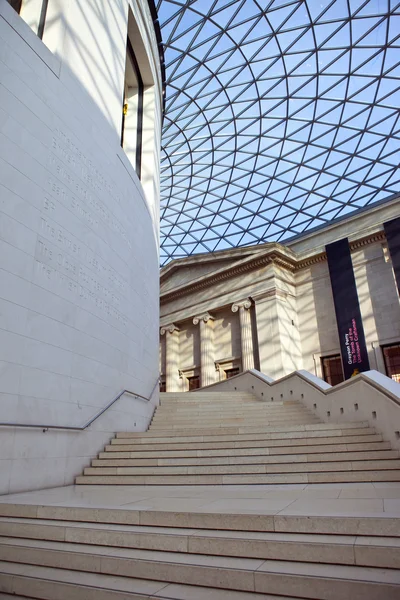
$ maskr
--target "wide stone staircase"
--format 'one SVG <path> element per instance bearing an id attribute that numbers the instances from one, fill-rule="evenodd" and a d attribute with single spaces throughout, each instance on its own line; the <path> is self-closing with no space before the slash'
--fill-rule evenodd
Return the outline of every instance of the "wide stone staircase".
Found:
<path id="1" fill-rule="evenodd" d="M 400 464 L 399 453 L 365 422 L 338 424 L 322 423 L 298 401 L 262 402 L 251 393 L 233 392 L 197 392 L 182 394 L 160 393 L 161 400 L 148 431 L 144 433 L 120 432 L 75 482 L 79 484 L 124 485 L 188 485 L 313 483 L 375 481 L 400 481 Z"/>
<path id="2" fill-rule="evenodd" d="M 106 508 L 17 505 L 0 505 L 0 587 L 0 598 L 6 598 L 5 594 L 14 594 L 18 597 L 53 600 L 122 600 L 151 598 L 175 600 L 243 600 L 302 599 L 325 600 L 398 600 L 400 596 L 400 519 L 376 517 L 278 516 L 243 514 L 217 514 L 127 510 Z"/>
<path id="3" fill-rule="evenodd" d="M 323 513 L 294 514 L 288 509 L 279 512 L 265 495 L 265 510 L 234 509 L 226 497 L 248 498 L 276 489 L 279 496 L 299 493 L 311 483 L 313 493 L 346 490 L 340 482 L 400 481 L 399 456 L 367 423 L 340 425 L 321 423 L 298 402 L 261 402 L 250 394 L 200 393 L 163 395 L 149 431 L 141 434 L 120 433 L 78 481 L 82 485 L 69 488 L 61 505 L 62 490 L 50 492 L 48 502 L 36 502 L 26 494 L 19 501 L 0 502 L 0 599 L 30 598 L 50 600 L 294 600 L 400 600 L 400 518 L 384 512 L 330 515 L 328 507 Z M 176 490 L 181 503 L 177 508 L 146 509 L 146 502 L 120 505 L 139 487 L 145 499 L 164 490 Z M 221 498 L 218 510 L 181 508 L 187 491 L 193 486 L 204 499 L 211 489 Z M 100 500 L 102 492 L 109 505 L 96 503 L 96 493 Z M 111 488 L 115 484 L 125 484 L 127 488 Z M 110 505 L 110 497 L 115 496 L 115 506 Z"/>

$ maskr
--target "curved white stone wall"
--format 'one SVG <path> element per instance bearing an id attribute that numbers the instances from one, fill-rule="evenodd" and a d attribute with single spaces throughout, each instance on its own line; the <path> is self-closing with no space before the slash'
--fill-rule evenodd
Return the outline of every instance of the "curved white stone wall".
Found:
<path id="1" fill-rule="evenodd" d="M 78 0 L 49 0 L 46 24 L 42 42 L 5 0 L 0 0 L 0 422 L 82 425 L 124 387 L 149 397 L 158 376 L 158 158 L 161 123 L 161 86 L 159 60 L 151 17 L 146 0 L 98 0 L 95 4 Z M 85 434 L 0 427 L 0 493 L 70 483 L 117 429 L 146 429 L 157 398 L 156 392 L 151 403 L 123 398 Z M 120 145 L 128 13 L 134 46 L 145 84 L 142 183 Z"/>

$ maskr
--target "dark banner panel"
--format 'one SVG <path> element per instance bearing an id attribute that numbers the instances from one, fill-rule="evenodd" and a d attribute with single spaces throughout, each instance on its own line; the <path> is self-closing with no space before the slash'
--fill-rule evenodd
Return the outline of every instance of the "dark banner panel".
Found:
<path id="1" fill-rule="evenodd" d="M 384 229 L 392 262 L 394 272 L 399 293 L 400 295 L 400 218 L 397 218 L 388 222 L 384 223 Z"/>
<path id="2" fill-rule="evenodd" d="M 370 369 L 359 303 L 349 245 L 347 238 L 326 246 L 326 250 L 338 329 L 344 373 L 345 379 Z"/>

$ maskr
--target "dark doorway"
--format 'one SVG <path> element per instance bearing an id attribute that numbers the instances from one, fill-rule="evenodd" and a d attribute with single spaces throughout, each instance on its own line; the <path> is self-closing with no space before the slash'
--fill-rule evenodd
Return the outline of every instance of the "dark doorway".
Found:
<path id="1" fill-rule="evenodd" d="M 238 367 L 237 368 L 233 368 L 225 370 L 226 379 L 228 379 L 238 374 L 239 374 L 240 371 Z"/>
<path id="2" fill-rule="evenodd" d="M 344 379 L 341 357 L 340 355 L 331 355 L 333 356 L 322 357 L 321 360 L 323 376 L 324 381 L 328 383 L 333 386 L 341 383 Z"/>
<path id="3" fill-rule="evenodd" d="M 387 376 L 400 383 L 400 344 L 399 343 L 381 347 L 382 348 Z"/>
<path id="4" fill-rule="evenodd" d="M 189 386 L 189 391 L 196 389 L 198 389 L 200 386 L 200 381 L 199 376 L 193 376 L 188 378 Z"/>

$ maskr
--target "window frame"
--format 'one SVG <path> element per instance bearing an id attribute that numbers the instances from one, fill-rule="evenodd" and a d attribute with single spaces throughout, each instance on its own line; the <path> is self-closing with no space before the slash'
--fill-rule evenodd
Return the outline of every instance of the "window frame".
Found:
<path id="1" fill-rule="evenodd" d="M 31 26 L 32 29 L 39 39 L 43 40 L 44 30 L 45 29 L 47 12 L 49 0 L 41 0 L 40 9 L 39 21 L 38 22 L 37 31 Z M 24 4 L 27 0 L 17 0 L 13 2 L 12 0 L 7 0 L 8 3 L 22 19 L 26 22 L 23 16 L 23 12 Z"/>
<path id="2" fill-rule="evenodd" d="M 121 136 L 121 146 L 124 150 L 125 132 L 125 123 L 126 119 L 125 106 L 127 104 L 125 91 L 126 87 L 127 69 L 128 60 L 130 60 L 133 67 L 138 84 L 137 116 L 135 154 L 135 164 L 133 166 L 139 179 L 141 178 L 142 157 L 143 141 L 143 129 L 144 95 L 144 85 L 138 62 L 135 55 L 132 44 L 128 36 L 127 38 L 125 72 L 122 111 Z"/>

